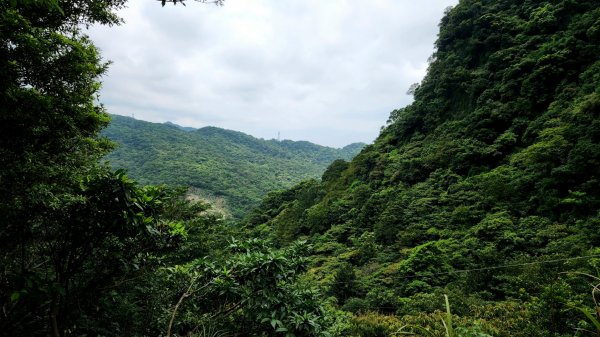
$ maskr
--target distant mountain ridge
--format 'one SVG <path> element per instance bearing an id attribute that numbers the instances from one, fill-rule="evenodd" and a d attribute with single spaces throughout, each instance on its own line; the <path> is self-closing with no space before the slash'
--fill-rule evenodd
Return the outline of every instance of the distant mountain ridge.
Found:
<path id="1" fill-rule="evenodd" d="M 164 184 L 190 186 L 203 198 L 224 201 L 226 208 L 237 218 L 253 207 L 270 191 L 288 188 L 303 180 L 319 178 L 330 163 L 337 159 L 351 160 L 366 144 L 354 143 L 340 149 L 336 149 L 315 144 L 306 141 L 276 140 L 262 140 L 241 132 L 212 127 L 205 127 L 197 129 L 182 126 L 169 122 L 163 124 L 147 122 L 113 114 L 111 124 L 102 132 L 105 136 L 118 144 L 117 149 L 109 154 L 106 159 L 114 169 L 125 168 L 133 178 L 144 184 Z"/>
<path id="2" fill-rule="evenodd" d="M 179 125 L 169 121 L 168 121 L 164 123 L 163 124 L 177 128 L 184 131 L 193 131 L 197 130 L 196 128 L 183 126 Z"/>

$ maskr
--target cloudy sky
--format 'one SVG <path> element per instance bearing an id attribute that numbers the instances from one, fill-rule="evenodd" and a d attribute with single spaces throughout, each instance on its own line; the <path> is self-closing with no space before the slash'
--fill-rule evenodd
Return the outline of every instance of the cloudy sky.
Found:
<path id="1" fill-rule="evenodd" d="M 224 8 L 190 1 L 186 7 L 169 5 L 161 7 L 160 2 L 151 0 L 130 0 L 126 9 L 120 12 L 126 23 L 117 27 L 93 27 L 88 33 L 101 50 L 104 58 L 113 62 L 108 73 L 104 78 L 101 99 L 111 113 L 130 116 L 153 122 L 171 121 L 180 125 L 193 127 L 214 126 L 241 131 L 265 139 L 276 138 L 279 131 L 282 139 L 305 140 L 328 146 L 339 147 L 355 142 L 372 142 L 391 111 L 409 104 L 412 98 L 405 93 L 412 83 L 419 82 L 426 72 L 427 58 L 432 54 L 440 20 L 446 7 L 457 4 L 457 0 L 226 0 Z"/>

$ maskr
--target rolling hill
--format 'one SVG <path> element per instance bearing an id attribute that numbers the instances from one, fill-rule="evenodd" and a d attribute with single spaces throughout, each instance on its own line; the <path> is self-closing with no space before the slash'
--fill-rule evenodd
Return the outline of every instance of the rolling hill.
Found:
<path id="1" fill-rule="evenodd" d="M 105 136 L 118 144 L 117 148 L 105 158 L 116 169 L 125 168 L 133 178 L 144 184 L 166 184 L 192 187 L 195 194 L 214 201 L 218 205 L 222 205 L 237 218 L 256 205 L 267 192 L 290 187 L 302 180 L 320 177 L 327 166 L 336 159 L 350 159 L 361 150 L 364 144 L 357 143 L 338 149 L 318 145 L 304 141 L 284 141 L 258 139 L 243 133 L 214 127 L 205 127 L 197 130 L 168 123 L 162 124 L 146 122 L 128 117 L 114 115 L 110 124 L 103 132 Z"/>

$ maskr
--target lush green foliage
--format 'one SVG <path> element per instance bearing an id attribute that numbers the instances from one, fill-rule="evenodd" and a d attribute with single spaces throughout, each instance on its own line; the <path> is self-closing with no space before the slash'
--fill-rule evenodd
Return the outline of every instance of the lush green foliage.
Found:
<path id="1" fill-rule="evenodd" d="M 186 188 L 140 187 L 120 171 L 113 172 L 98 162 L 111 145 L 98 134 L 109 119 L 94 99 L 104 67 L 95 48 L 79 31 L 79 24 L 119 22 L 112 11 L 122 6 L 122 1 L 10 1 L 0 3 L 0 110 L 0 241 L 1 335 L 46 336 L 206 336 L 532 336 L 557 337 L 598 333 L 598 284 L 593 277 L 591 299 L 589 279 L 600 273 L 600 4 L 593 0 L 518 1 L 514 0 L 463 0 L 445 16 L 427 77 L 414 89 L 415 103 L 392 113 L 379 138 L 350 162 L 335 159 L 319 180 L 307 180 L 290 189 L 267 194 L 260 207 L 247 215 L 243 227 L 228 224 L 203 201 L 189 201 Z M 288 159 L 318 164 L 335 158 L 331 151 L 306 143 L 259 141 L 239 133 L 210 128 L 190 132 L 171 126 L 142 123 L 118 117 L 134 152 L 134 166 L 143 167 L 154 150 L 158 159 L 189 157 L 190 161 L 167 164 L 157 179 L 207 190 L 215 196 L 228 196 L 240 211 L 252 203 L 237 200 L 241 181 L 254 182 L 276 172 L 289 184 L 300 166 L 290 166 Z M 228 173 L 211 186 L 187 173 L 204 169 L 215 172 L 221 169 Z M 249 164 L 228 171 L 219 162 L 230 163 L 235 157 Z M 251 200 L 268 189 L 283 187 L 271 182 L 261 190 L 248 192 Z"/>
<path id="2" fill-rule="evenodd" d="M 0 336 L 157 336 L 171 330 L 179 332 L 193 324 L 218 321 L 228 333 L 248 332 L 258 336 L 284 335 L 309 336 L 323 335 L 329 325 L 323 301 L 319 301 L 318 292 L 296 281 L 305 266 L 300 247 L 276 251 L 257 239 L 249 242 L 255 249 L 251 251 L 242 243 L 235 243 L 225 256 L 226 239 L 237 233 L 204 204 L 187 200 L 186 191 L 152 186 L 140 187 L 120 171 L 114 172 L 99 162 L 112 145 L 98 133 L 111 119 L 96 102 L 98 78 L 106 70 L 96 49 L 80 31 L 81 24 L 113 24 L 119 21 L 112 11 L 121 7 L 123 1 L 49 1 L 11 0 L 0 3 L 0 150 L 0 297 Z M 174 306 L 190 287 L 206 280 L 212 286 L 180 307 L 180 319 L 176 320 Z M 196 332 L 216 332 L 212 329 L 201 329 Z"/>
<path id="3" fill-rule="evenodd" d="M 586 291 L 586 279 L 561 272 L 584 271 L 597 274 L 598 258 L 563 260 L 569 257 L 598 255 L 600 213 L 600 4 L 596 1 L 489 1 L 463 0 L 444 17 L 426 78 L 414 89 L 415 103 L 393 112 L 379 138 L 348 163 L 337 162 L 328 169 L 321 182 L 311 180 L 284 192 L 271 193 L 245 221 L 259 233 L 270 233 L 281 244 L 303 236 L 315 244 L 310 275 L 329 288 L 342 307 L 361 315 L 371 311 L 397 315 L 403 324 L 413 323 L 421 313 L 442 309 L 442 293 L 449 293 L 458 316 L 484 320 L 486 332 L 501 336 L 570 336 L 579 328 L 594 328 L 581 316 L 566 307 L 569 300 L 589 307 L 581 295 Z M 527 263 L 554 259 L 558 262 L 535 264 Z M 505 265 L 517 266 L 485 269 Z"/>
<path id="4" fill-rule="evenodd" d="M 238 132 L 211 127 L 207 127 L 196 130 L 179 127 L 175 125 L 150 123 L 120 116 L 113 116 L 112 123 L 102 132 L 110 139 L 118 143 L 118 148 L 106 157 L 113 167 L 127 169 L 130 175 L 143 183 L 191 186 L 197 194 L 218 204 L 223 200 L 225 204 L 220 206 L 228 210 L 237 218 L 241 217 L 258 204 L 263 196 L 270 191 L 288 188 L 303 180 L 319 177 L 330 163 L 336 159 L 350 159 L 359 152 L 363 144 L 351 144 L 339 150 L 306 142 L 263 140 Z"/>
<path id="5" fill-rule="evenodd" d="M 268 246 L 263 240 L 254 239 L 242 242 L 232 241 L 223 260 L 213 256 L 209 259 L 205 257 L 193 260 L 183 265 L 176 265 L 165 270 L 169 284 L 180 285 L 185 291 L 180 300 L 182 304 L 178 309 L 177 317 L 181 317 L 174 326 L 175 330 L 196 332 L 199 327 L 210 326 L 220 331 L 247 336 L 318 336 L 327 335 L 328 320 L 327 307 L 319 292 L 307 285 L 298 282 L 298 277 L 306 266 L 305 244 L 297 243 L 285 249 L 276 250 Z"/>
<path id="6" fill-rule="evenodd" d="M 97 51 L 87 38 L 79 33 L 77 25 L 97 23 L 111 24 L 118 21 L 112 11 L 121 7 L 122 1 L 92 1 L 81 3 L 66 1 L 3 1 L 0 5 L 0 151 L 0 239 L 2 243 L 0 250 L 0 302 L 3 308 L 0 323 L 0 333 L 8 335 L 58 334 L 71 326 L 82 313 L 91 312 L 95 306 L 80 295 L 112 282 L 126 269 L 139 251 L 153 244 L 153 238 L 144 236 L 146 218 L 151 216 L 152 197 L 148 200 L 137 200 L 143 192 L 133 189 L 122 175 L 112 173 L 96 164 L 109 147 L 107 142 L 98 137 L 98 132 L 108 121 L 108 117 L 96 103 L 94 97 L 99 87 L 97 79 L 105 70 Z M 130 203 L 139 205 L 139 210 L 129 207 Z"/>

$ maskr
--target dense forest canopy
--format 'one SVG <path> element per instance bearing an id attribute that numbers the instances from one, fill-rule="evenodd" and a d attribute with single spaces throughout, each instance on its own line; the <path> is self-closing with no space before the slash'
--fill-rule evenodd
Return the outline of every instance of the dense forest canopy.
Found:
<path id="1" fill-rule="evenodd" d="M 376 325 L 390 334 L 401 325 L 424 319 L 419 313 L 443 308 L 442 293 L 448 293 L 459 315 L 481 320 L 479 325 L 485 332 L 503 336 L 571 336 L 578 328 L 595 329 L 579 312 L 565 310 L 569 302 L 592 304 L 590 297 L 580 296 L 587 291 L 588 280 L 574 272 L 598 274 L 600 183 L 600 10 L 598 1 L 464 1 L 447 12 L 440 25 L 440 32 L 426 77 L 414 90 L 415 102 L 392 113 L 379 138 L 350 162 L 332 164 L 321 182 L 306 182 L 286 192 L 270 194 L 246 222 L 260 233 L 273 233 L 272 237 L 281 244 L 302 236 L 314 244 L 315 253 L 311 258 L 310 277 L 329 287 L 341 307 L 357 314 L 362 323 Z M 394 319 L 367 313 L 396 314 Z"/>
<path id="2" fill-rule="evenodd" d="M 165 184 L 192 187 L 192 193 L 211 201 L 226 213 L 238 218 L 242 217 L 259 204 L 263 196 L 270 191 L 289 188 L 303 180 L 319 178 L 327 166 L 336 159 L 351 160 L 365 144 L 356 143 L 337 149 L 321 146 L 304 141 L 276 140 L 261 140 L 240 132 L 211 127 L 196 129 L 185 128 L 172 124 L 160 124 L 146 122 L 127 117 L 114 115 L 108 127 L 101 133 L 117 144 L 117 148 L 105 157 L 114 169 L 126 169 L 131 177 L 144 184 Z"/>
<path id="3" fill-rule="evenodd" d="M 107 70 L 97 50 L 78 27 L 89 23 L 118 24 L 117 11 L 125 1 L 14 0 L 0 3 L 0 218 L 0 304 L 0 335 L 11 336 L 442 336 L 579 336 L 600 334 L 597 277 L 600 273 L 600 4 L 595 0 L 463 0 L 445 14 L 426 78 L 414 89 L 415 103 L 392 112 L 378 139 L 350 161 L 334 160 L 319 180 L 306 180 L 287 190 L 270 192 L 240 225 L 224 221 L 204 202 L 187 200 L 185 188 L 140 185 L 99 161 L 114 145 L 99 134 L 111 118 L 96 101 L 100 76 Z"/>
<path id="4" fill-rule="evenodd" d="M 165 245 L 166 236 L 150 233 L 147 226 L 158 220 L 158 199 L 163 192 L 153 188 L 138 188 L 121 173 L 113 172 L 98 164 L 98 160 L 111 148 L 110 143 L 99 136 L 99 130 L 108 123 L 109 117 L 96 102 L 95 96 L 99 88 L 98 77 L 107 70 L 97 50 L 78 27 L 84 24 L 115 24 L 120 21 L 113 11 L 122 7 L 123 1 L 5 1 L 0 4 L 0 103 L 0 238 L 2 242 L 0 258 L 1 334 L 10 336 L 63 335 L 77 323 L 79 335 L 89 327 L 80 320 L 103 306 L 101 289 L 128 277 L 128 272 L 134 266 L 145 266 L 147 255 Z"/>

